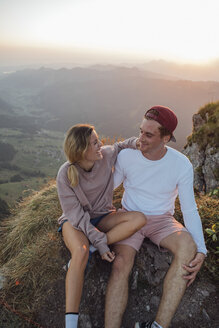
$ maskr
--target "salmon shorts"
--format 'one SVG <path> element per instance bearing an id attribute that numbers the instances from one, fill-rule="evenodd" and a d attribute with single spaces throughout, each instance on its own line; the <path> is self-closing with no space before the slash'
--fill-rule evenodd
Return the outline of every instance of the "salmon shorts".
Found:
<path id="1" fill-rule="evenodd" d="M 138 252 L 143 242 L 146 237 L 148 238 L 155 244 L 160 248 L 160 242 L 165 238 L 171 234 L 176 232 L 183 231 L 188 232 L 186 228 L 179 222 L 169 213 L 166 213 L 162 215 L 146 215 L 147 221 L 146 225 L 144 226 L 130 237 L 126 239 L 119 242 L 115 243 L 115 245 L 119 245 L 118 244 L 131 246 L 133 248 Z M 121 209 L 118 211 L 126 211 L 125 209 Z"/>

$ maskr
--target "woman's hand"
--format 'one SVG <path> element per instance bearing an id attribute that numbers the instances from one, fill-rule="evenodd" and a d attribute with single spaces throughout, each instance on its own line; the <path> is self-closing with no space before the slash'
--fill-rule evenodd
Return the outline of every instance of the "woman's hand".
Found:
<path id="1" fill-rule="evenodd" d="M 140 142 L 139 138 L 137 138 L 136 143 L 136 147 L 139 151 L 140 147 Z"/>
<path id="2" fill-rule="evenodd" d="M 115 253 L 112 251 L 111 253 L 110 251 L 105 253 L 101 256 L 102 260 L 107 260 L 105 261 L 112 262 L 115 258 Z"/>

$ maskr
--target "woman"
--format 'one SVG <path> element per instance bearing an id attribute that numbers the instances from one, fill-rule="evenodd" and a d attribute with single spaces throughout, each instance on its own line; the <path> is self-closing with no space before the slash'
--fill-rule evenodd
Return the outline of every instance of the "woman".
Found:
<path id="1" fill-rule="evenodd" d="M 136 148 L 136 138 L 130 138 L 123 142 L 116 143 L 112 146 L 107 146 L 103 147 L 93 126 L 78 124 L 69 129 L 66 136 L 64 144 L 64 150 L 68 161 L 60 167 L 57 177 L 57 184 L 58 194 L 63 213 L 59 220 L 60 228 L 65 243 L 71 254 L 71 262 L 66 277 L 66 328 L 73 328 L 77 327 L 78 315 L 79 306 L 83 287 L 84 271 L 87 263 L 89 252 L 89 242 L 98 249 L 102 258 L 110 262 L 114 260 L 115 254 L 109 250 L 108 245 L 112 244 L 128 237 L 134 233 L 146 224 L 146 218 L 141 212 L 124 212 L 116 213 L 115 209 L 112 204 L 113 190 L 113 167 L 115 163 L 118 152 L 124 148 Z"/>

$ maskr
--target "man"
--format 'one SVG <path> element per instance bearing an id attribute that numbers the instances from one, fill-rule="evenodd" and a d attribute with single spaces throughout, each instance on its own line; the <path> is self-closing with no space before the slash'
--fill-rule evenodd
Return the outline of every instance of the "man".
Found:
<path id="1" fill-rule="evenodd" d="M 153 322 L 136 323 L 135 328 L 151 328 L 158 327 L 167 328 L 184 294 L 185 290 L 194 280 L 204 261 L 207 251 L 205 246 L 201 222 L 197 209 L 194 197 L 193 184 L 193 170 L 190 161 L 182 154 L 172 148 L 166 146 L 169 140 L 175 141 L 173 133 L 177 125 L 177 118 L 173 111 L 166 107 L 156 105 L 147 111 L 141 124 L 139 138 L 140 150 L 133 150 L 129 149 L 121 151 L 117 159 L 114 181 L 116 188 L 122 181 L 125 190 L 122 201 L 123 209 L 130 211 L 142 211 L 147 217 L 147 224 L 131 237 L 115 245 L 116 257 L 114 261 L 106 295 L 105 328 L 120 328 L 128 297 L 128 280 L 134 261 L 135 256 L 145 237 L 150 238 L 152 242 L 172 252 L 175 256 L 163 282 L 163 291 L 157 314 Z M 178 194 L 179 196 L 185 227 L 173 218 L 175 200 Z M 147 263 L 144 268 L 147 270 Z"/>

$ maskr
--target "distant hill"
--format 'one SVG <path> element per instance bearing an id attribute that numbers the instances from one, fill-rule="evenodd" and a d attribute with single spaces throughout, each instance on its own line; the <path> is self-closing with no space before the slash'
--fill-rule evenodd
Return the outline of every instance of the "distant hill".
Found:
<path id="1" fill-rule="evenodd" d="M 7 102 L 0 98 L 0 113 L 6 113 L 8 114 L 13 113 L 13 107 Z"/>
<path id="2" fill-rule="evenodd" d="M 179 119 L 179 124 L 176 131 L 177 144 L 173 146 L 181 150 L 186 142 L 186 136 L 190 134 L 192 129 L 192 116 L 200 106 L 211 101 L 212 97 L 219 99 L 219 82 L 195 82 L 183 80 L 176 80 L 169 78 L 167 74 L 163 75 L 135 68 L 119 67 L 99 67 L 90 68 L 58 69 L 58 70 L 43 68 L 36 70 L 31 69 L 15 72 L 0 80 L 0 97 L 14 106 L 16 114 L 31 116 L 37 129 L 45 128 L 46 129 L 64 131 L 72 125 L 81 122 L 88 122 L 95 125 L 99 134 L 112 137 L 116 136 L 127 137 L 138 134 L 139 124 L 146 109 L 158 103 L 173 108 Z"/>
<path id="3" fill-rule="evenodd" d="M 59 132 L 42 130 L 43 131 L 29 130 L 27 129 L 31 127 L 31 117 L 26 117 L 30 119 L 22 122 L 22 116 L 19 121 L 8 121 L 13 127 L 1 128 L 2 118 L 0 114 L 0 197 L 10 205 L 13 207 L 17 201 L 37 190 L 51 178 L 56 176 L 58 169 L 65 159 L 62 150 L 64 134 Z"/>

